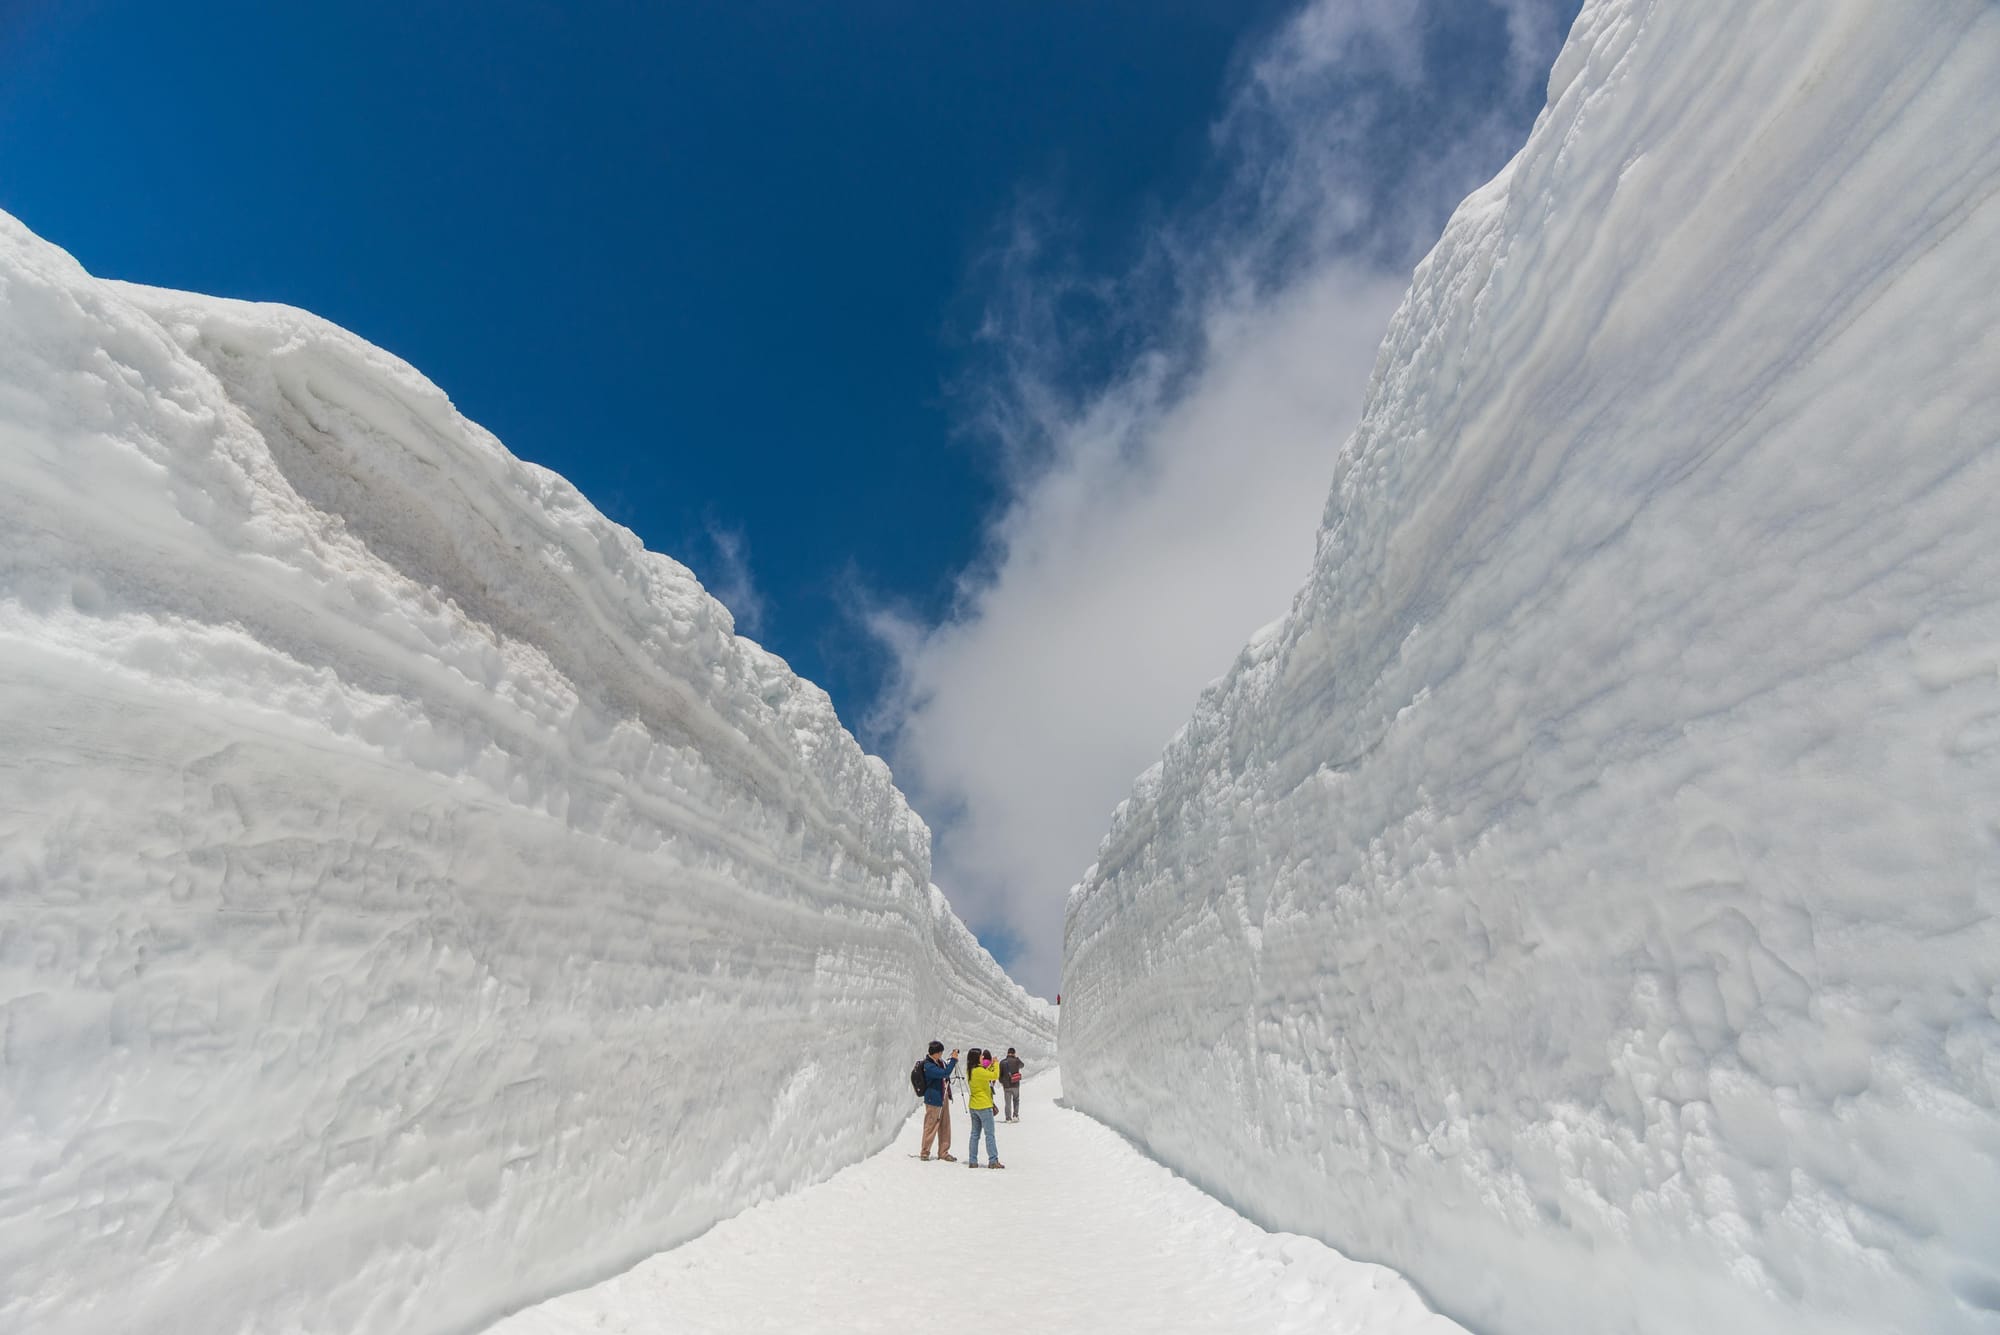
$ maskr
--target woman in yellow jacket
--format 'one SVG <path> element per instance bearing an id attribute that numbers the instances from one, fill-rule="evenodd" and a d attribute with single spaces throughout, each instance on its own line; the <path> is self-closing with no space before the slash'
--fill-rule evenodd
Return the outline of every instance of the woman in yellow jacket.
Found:
<path id="1" fill-rule="evenodd" d="M 970 1059 L 968 1077 L 969 1098 L 968 1108 L 972 1123 L 968 1167 L 979 1168 L 980 1135 L 984 1132 L 989 1168 L 998 1169 L 1006 1166 L 998 1160 L 995 1138 L 996 1113 L 994 1094 L 998 1074 L 991 1051 L 977 1050 Z"/>

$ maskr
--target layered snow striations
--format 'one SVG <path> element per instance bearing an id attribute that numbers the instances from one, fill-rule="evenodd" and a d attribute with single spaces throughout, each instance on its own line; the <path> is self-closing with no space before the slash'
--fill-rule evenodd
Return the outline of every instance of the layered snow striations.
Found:
<path id="1" fill-rule="evenodd" d="M 881 1148 L 909 1114 L 908 1059 L 933 1032 L 1052 1055 L 1053 1014 L 1009 982 L 929 884 L 929 836 L 877 761 L 841 729 L 826 696 L 746 639 L 687 571 L 602 517 L 560 478 L 511 456 L 406 364 L 302 312 L 101 282 L 0 214 L 0 1276 L 0 1329 L 72 1332 L 458 1331 L 611 1271 Z"/>
<path id="2" fill-rule="evenodd" d="M 1062 1043 L 1070 1099 L 1269 1226 L 1307 1233 L 1408 1274 L 1444 1312 L 1483 1332 L 2000 1332 L 2000 133 L 2000 8 L 1984 0 L 1696 3 L 1591 0 L 1551 75 L 1549 105 L 1515 162 L 1459 210 L 1392 323 L 1360 428 L 1342 451 L 1313 570 L 1289 618 L 1254 642 L 1135 789 L 1068 910 Z"/>

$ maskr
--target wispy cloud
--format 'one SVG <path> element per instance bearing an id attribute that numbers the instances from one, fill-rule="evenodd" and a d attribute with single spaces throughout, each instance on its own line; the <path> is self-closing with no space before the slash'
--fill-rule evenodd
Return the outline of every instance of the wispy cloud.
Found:
<path id="1" fill-rule="evenodd" d="M 1154 227 L 1130 272 L 1092 275 L 1069 263 L 1060 204 L 1030 197 L 1002 229 L 980 279 L 988 296 L 979 335 L 986 357 L 965 396 L 967 418 L 1005 457 L 1012 495 L 991 524 L 987 557 L 962 578 L 953 615 L 934 625 L 875 608 L 869 621 L 900 669 L 874 720 L 902 783 L 938 831 L 938 879 L 974 927 L 1019 943 L 1015 976 L 1046 993 L 1059 982 L 1062 899 L 1090 861 L 1114 805 L 1256 628 L 1283 613 L 1307 569 L 1336 449 L 1357 418 L 1379 337 L 1415 261 L 1458 198 L 1495 170 L 1525 135 L 1537 85 L 1575 8 L 1569 0 L 1314 0 L 1243 60 L 1212 131 L 1213 169 L 1204 187 Z"/>
<path id="2" fill-rule="evenodd" d="M 763 633 L 767 608 L 766 602 L 755 582 L 750 565 L 748 540 L 742 532 L 711 521 L 706 525 L 706 533 L 713 556 L 706 584 L 709 592 L 729 609 L 736 623 L 739 634 L 755 638 Z"/>

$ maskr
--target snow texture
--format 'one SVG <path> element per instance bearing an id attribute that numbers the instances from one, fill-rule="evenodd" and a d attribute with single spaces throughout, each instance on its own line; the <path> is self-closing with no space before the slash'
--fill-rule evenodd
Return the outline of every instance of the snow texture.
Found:
<path id="1" fill-rule="evenodd" d="M 1287 619 L 1255 639 L 1124 805 L 1068 910 L 1062 1039 L 1071 1099 L 1255 1218 L 1401 1269 L 1446 1313 L 1482 1332 L 2000 1332 L 2000 133 L 2000 7 L 1985 0 L 1684 3 L 1592 0 L 1552 71 L 1549 104 L 1517 160 L 1460 208 L 1391 324 L 1360 428 L 1342 450 L 1312 574 Z"/>
<path id="2" fill-rule="evenodd" d="M 1462 1328 L 1430 1311 L 1405 1280 L 1383 1267 L 1352 1261 L 1313 1238 L 1264 1231 L 1138 1152 L 1108 1128 L 1056 1103 L 1061 1081 L 1052 1072 L 1023 1082 L 1021 1122 L 996 1128 L 1004 1172 L 916 1160 L 921 1118 L 915 1118 L 881 1154 L 805 1191 L 749 1209 L 693 1241 L 590 1289 L 563 1295 L 502 1321 L 490 1335 L 898 1335 L 912 1331 L 994 1330 L 1032 1335 L 1466 1335 Z M 962 1108 L 955 1120 L 957 1154 L 967 1153 Z"/>
<path id="3" fill-rule="evenodd" d="M 599 1277 L 881 1148 L 909 1114 L 908 1066 L 926 1038 L 1016 1044 L 1037 1063 L 1051 1056 L 1053 1015 L 1006 979 L 929 883 L 930 838 L 878 761 L 842 730 L 826 696 L 748 640 L 688 573 L 597 513 L 562 479 L 513 457 L 406 364 L 309 314 L 92 280 L 71 259 L 0 214 L 0 1273 L 0 1330 L 51 1332 L 442 1332 L 474 1329 L 511 1308 Z"/>

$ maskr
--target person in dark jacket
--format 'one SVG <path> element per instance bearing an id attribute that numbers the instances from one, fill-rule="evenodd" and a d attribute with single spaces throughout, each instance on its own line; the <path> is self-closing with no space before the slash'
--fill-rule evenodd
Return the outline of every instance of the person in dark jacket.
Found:
<path id="1" fill-rule="evenodd" d="M 1004 1097 L 1005 1121 L 1019 1122 L 1019 1085 L 1024 1069 L 1024 1064 L 1016 1054 L 1016 1050 L 1011 1046 L 999 1064 L 1001 1085 Z"/>
<path id="2" fill-rule="evenodd" d="M 919 1159 L 931 1160 L 934 1141 L 939 1160 L 956 1163 L 955 1156 L 950 1154 L 951 1129 L 947 1099 L 948 1084 L 957 1065 L 959 1052 L 953 1049 L 948 1060 L 943 1059 L 944 1046 L 941 1041 L 932 1040 L 924 1065 L 925 1087 L 924 1097 L 925 1111 Z"/>

